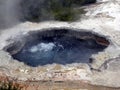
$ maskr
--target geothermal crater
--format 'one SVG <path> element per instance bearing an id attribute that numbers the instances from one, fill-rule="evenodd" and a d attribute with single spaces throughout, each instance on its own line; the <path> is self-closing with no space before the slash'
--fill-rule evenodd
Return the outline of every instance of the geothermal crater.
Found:
<path id="1" fill-rule="evenodd" d="M 79 63 L 90 63 L 92 55 L 102 51 L 109 45 L 109 42 L 104 38 L 98 35 L 94 34 L 90 32 L 86 32 L 78 31 L 67 29 L 54 29 L 50 30 L 34 31 L 27 32 L 29 33 L 23 38 L 20 39 L 22 40 L 15 40 L 14 43 L 11 44 L 4 48 L 5 50 L 11 54 L 13 58 L 30 66 L 37 67 L 35 66 L 51 64 L 55 63 L 60 64 L 66 65 L 64 64 Z"/>

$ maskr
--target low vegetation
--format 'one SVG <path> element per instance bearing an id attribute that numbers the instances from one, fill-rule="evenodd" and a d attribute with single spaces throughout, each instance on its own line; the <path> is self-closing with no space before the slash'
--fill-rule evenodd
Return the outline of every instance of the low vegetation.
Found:
<path id="1" fill-rule="evenodd" d="M 8 81 L 6 82 L 0 82 L 0 90 L 21 90 L 22 88 L 19 84 L 12 82 Z"/>
<path id="2" fill-rule="evenodd" d="M 78 19 L 81 15 L 85 13 L 85 11 L 79 7 L 83 6 L 82 5 L 94 3 L 97 1 L 95 0 L 22 0 L 21 5 L 20 3 L 21 8 L 21 12 L 22 12 L 21 16 L 21 20 L 25 21 L 26 20 L 33 21 L 33 22 L 35 21 L 36 22 L 50 20 L 66 21 L 73 21 Z M 74 9 L 78 7 L 81 9 Z"/>

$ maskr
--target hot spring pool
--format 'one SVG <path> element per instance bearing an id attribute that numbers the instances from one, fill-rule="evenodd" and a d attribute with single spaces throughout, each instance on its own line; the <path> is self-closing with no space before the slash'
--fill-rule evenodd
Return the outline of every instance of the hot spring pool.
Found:
<path id="1" fill-rule="evenodd" d="M 63 29 L 59 30 L 55 30 L 57 29 L 53 30 L 49 30 L 43 31 L 36 32 L 38 31 L 30 32 L 29 34 L 26 38 L 26 42 L 24 46 L 16 53 L 12 55 L 13 58 L 21 62 L 23 62 L 28 65 L 31 66 L 35 67 L 41 65 L 51 64 L 55 63 L 60 64 L 66 65 L 64 64 L 79 63 L 87 63 L 91 62 L 89 61 L 93 53 L 94 54 L 95 54 L 105 49 L 107 46 L 104 45 L 97 42 L 96 39 L 97 38 L 99 38 L 95 35 L 87 32 L 77 32 Z M 7 50 L 9 49 L 9 51 L 11 47 L 10 46 Z"/>

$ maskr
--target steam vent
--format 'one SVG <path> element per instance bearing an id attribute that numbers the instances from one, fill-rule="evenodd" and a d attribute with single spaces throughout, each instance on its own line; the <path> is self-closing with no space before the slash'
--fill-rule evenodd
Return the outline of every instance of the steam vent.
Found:
<path id="1" fill-rule="evenodd" d="M 28 17 L 29 12 L 25 15 L 21 15 L 24 16 L 24 20 L 20 18 L 16 24 L 7 27 L 1 28 L 0 33 L 0 79 L 1 83 L 13 84 L 16 89 L 16 86 L 22 90 L 83 90 L 120 90 L 120 42 L 120 0 L 97 0 L 96 3 L 88 3 L 82 6 L 85 12 L 78 16 L 77 20 L 71 21 L 63 19 L 64 15 L 62 15 L 62 20 L 59 16 L 55 21 L 55 16 L 51 16 L 48 20 L 43 21 L 40 18 L 40 22 L 36 21 L 31 20 L 31 17 L 35 16 L 35 20 L 39 18 L 31 12 L 33 16 Z M 48 13 L 44 16 L 43 14 L 41 17 L 47 18 Z M 25 6 L 23 7 L 24 11 L 26 10 Z M 66 16 L 67 18 L 67 13 Z"/>

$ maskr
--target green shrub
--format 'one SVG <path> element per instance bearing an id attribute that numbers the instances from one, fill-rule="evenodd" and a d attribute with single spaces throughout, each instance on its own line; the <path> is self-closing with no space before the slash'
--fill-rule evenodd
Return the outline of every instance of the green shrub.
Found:
<path id="1" fill-rule="evenodd" d="M 49 11 L 51 11 L 51 13 L 53 16 L 55 20 L 62 21 L 73 21 L 78 19 L 80 15 L 85 13 L 83 9 L 77 10 L 79 9 L 74 9 L 75 6 L 72 5 L 76 3 L 73 1 L 77 1 L 75 0 L 60 0 L 62 1 L 58 0 L 50 0 L 50 4 Z M 80 1 L 82 4 L 81 0 Z"/>
<path id="2" fill-rule="evenodd" d="M 78 17 L 85 13 L 83 9 L 78 10 L 77 8 L 77 10 L 74 8 L 79 7 L 80 7 L 85 4 L 91 3 L 97 1 L 95 0 L 22 0 L 21 4 L 19 5 L 21 5 L 22 19 L 25 20 L 36 22 L 50 20 L 66 21 L 73 21 L 78 19 Z"/>
<path id="3" fill-rule="evenodd" d="M 21 90 L 22 87 L 19 86 L 19 84 L 16 84 L 12 82 L 0 82 L 0 90 Z"/>

